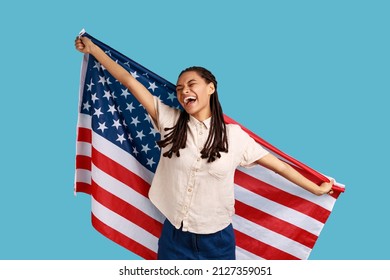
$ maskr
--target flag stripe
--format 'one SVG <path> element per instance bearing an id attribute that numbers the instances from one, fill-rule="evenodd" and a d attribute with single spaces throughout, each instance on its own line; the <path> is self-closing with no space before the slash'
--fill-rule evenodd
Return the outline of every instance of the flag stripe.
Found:
<path id="1" fill-rule="evenodd" d="M 276 173 L 260 165 L 256 165 L 251 168 L 245 168 L 239 167 L 238 170 L 256 179 L 264 182 L 277 188 L 281 190 L 289 193 L 296 196 L 312 202 L 324 208 L 330 212 L 335 202 L 335 198 L 329 196 L 317 196 L 303 189 L 298 187 L 294 184 Z"/>
<path id="2" fill-rule="evenodd" d="M 156 252 L 157 250 L 157 238 L 137 225 L 119 215 L 101 204 L 92 196 L 92 211 L 93 215 L 106 225 L 114 230 L 119 232 L 127 236 L 127 237 Z"/>
<path id="3" fill-rule="evenodd" d="M 93 147 L 102 154 L 110 158 L 115 162 L 129 170 L 135 174 L 147 183 L 151 184 L 154 173 L 148 170 L 136 159 L 127 151 L 115 145 L 100 135 L 94 132 L 92 132 L 93 143 Z"/>
<path id="4" fill-rule="evenodd" d="M 132 188 L 125 184 L 119 181 L 110 175 L 104 172 L 94 165 L 93 164 L 93 168 L 94 180 L 99 186 L 103 188 L 108 192 L 134 206 L 152 218 L 162 223 L 164 219 L 163 215 L 155 208 L 148 198 L 145 197 Z"/>
<path id="5" fill-rule="evenodd" d="M 86 156 L 82 155 L 76 155 L 76 168 L 78 169 L 82 169 L 91 170 L 91 157 Z"/>
<path id="6" fill-rule="evenodd" d="M 254 208 L 269 214 L 279 219 L 290 222 L 298 227 L 303 229 L 313 234 L 318 235 L 320 230 L 323 226 L 323 223 L 295 210 L 284 206 L 276 202 L 255 194 L 246 189 L 236 185 L 235 188 L 235 194 L 236 200 L 240 201 Z"/>
<path id="7" fill-rule="evenodd" d="M 92 134 L 91 129 L 86 128 L 82 127 L 79 127 L 78 130 L 78 134 L 77 141 L 82 142 L 92 143 Z"/>
<path id="8" fill-rule="evenodd" d="M 316 240 L 317 240 L 317 236 L 309 232 L 290 223 L 283 220 L 277 218 L 273 216 L 241 202 L 236 200 L 235 206 L 236 214 L 241 216 L 245 216 L 249 220 L 268 229 L 278 233 L 293 240 L 302 244 L 308 247 L 313 247 Z"/>
<path id="9" fill-rule="evenodd" d="M 90 170 L 82 169 L 77 169 L 76 172 L 77 170 L 76 176 L 77 174 L 77 182 L 81 182 L 89 184 L 91 183 L 91 172 Z"/>
<path id="10" fill-rule="evenodd" d="M 233 217 L 233 222 L 234 228 L 243 233 L 255 239 L 260 240 L 264 243 L 271 246 L 272 248 L 276 248 L 291 255 L 300 259 L 306 258 L 312 249 L 273 231 L 259 225 L 248 220 L 244 217 L 237 215 L 233 216 Z M 250 249 L 244 248 L 247 250 L 252 252 Z"/>
<path id="11" fill-rule="evenodd" d="M 243 260 L 259 260 L 264 259 L 259 256 L 248 251 L 242 248 L 237 246 L 236 249 L 236 259 Z M 245 239 L 242 240 L 245 241 Z M 236 237 L 237 239 L 237 236 Z"/>
<path id="12" fill-rule="evenodd" d="M 305 214 L 323 223 L 325 222 L 330 213 L 329 211 L 309 201 L 290 194 L 262 181 L 260 181 L 244 173 L 237 169 L 235 176 L 235 183 L 242 186 L 255 193 L 271 200 L 277 198 L 278 203 L 295 210 Z"/>
<path id="13" fill-rule="evenodd" d="M 92 213 L 92 224 L 97 231 L 111 240 L 132 252 L 136 254 L 145 259 L 156 259 L 158 254 L 154 251 L 142 245 L 138 242 L 130 238 L 126 235 L 108 226 L 97 218 Z"/>
<path id="14" fill-rule="evenodd" d="M 130 186 L 139 193 L 148 198 L 148 193 L 150 185 L 141 178 L 126 168 L 112 160 L 108 157 L 97 150 L 93 147 L 92 149 L 93 159 L 93 164 L 97 166 L 100 169 L 106 172 L 111 174 L 111 176 L 124 183 Z"/>
<path id="15" fill-rule="evenodd" d="M 103 205 L 107 208 L 111 210 L 131 222 L 141 227 L 145 230 L 149 232 L 158 238 L 160 235 L 162 226 L 161 222 L 154 219 L 147 215 L 142 211 L 130 204 L 102 188 L 94 181 L 92 181 L 92 194 L 96 201 Z"/>
<path id="16" fill-rule="evenodd" d="M 250 236 L 243 233 L 235 229 L 236 242 L 239 247 L 243 248 L 253 254 L 265 259 L 272 260 L 294 260 L 299 259 L 294 256 L 283 251 L 278 249 Z"/>
<path id="17" fill-rule="evenodd" d="M 91 157 L 91 143 L 85 142 L 76 142 L 76 148 L 78 152 L 77 155 L 88 156 L 86 157 Z"/>
<path id="18" fill-rule="evenodd" d="M 80 192 L 85 193 L 90 195 L 91 193 L 91 185 L 87 183 L 80 182 L 76 182 L 76 188 L 75 186 L 76 192 Z"/>

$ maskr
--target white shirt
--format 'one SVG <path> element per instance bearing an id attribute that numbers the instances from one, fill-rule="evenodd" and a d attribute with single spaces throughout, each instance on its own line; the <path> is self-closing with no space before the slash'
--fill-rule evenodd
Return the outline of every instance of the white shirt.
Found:
<path id="1" fill-rule="evenodd" d="M 182 224 L 182 230 L 200 234 L 207 234 L 216 232 L 223 229 L 231 223 L 234 212 L 234 177 L 235 169 L 239 166 L 249 167 L 255 164 L 254 162 L 269 153 L 237 125 L 227 124 L 228 153 L 221 152 L 221 157 L 209 164 L 206 159 L 202 159 L 200 152 L 203 148 L 208 136 L 211 118 L 201 122 L 191 116 L 188 125 L 186 148 L 180 150 L 180 158 L 173 154 L 171 158 L 163 157 L 162 154 L 169 149 L 171 144 L 161 150 L 161 157 L 149 193 L 149 197 L 152 202 L 178 230 Z M 160 131 L 162 138 L 167 132 L 163 129 L 175 126 L 181 112 L 164 104 L 155 96 L 155 106 L 157 114 L 157 123 L 153 123 L 154 127 Z"/>

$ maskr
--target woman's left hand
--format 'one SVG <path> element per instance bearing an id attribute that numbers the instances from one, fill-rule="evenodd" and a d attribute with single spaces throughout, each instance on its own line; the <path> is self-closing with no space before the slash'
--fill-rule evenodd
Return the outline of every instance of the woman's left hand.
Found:
<path id="1" fill-rule="evenodd" d="M 320 189 L 322 194 L 326 194 L 326 193 L 330 195 L 333 194 L 332 185 L 333 187 L 334 181 L 335 180 L 331 179 L 330 182 L 324 182 L 320 185 Z"/>

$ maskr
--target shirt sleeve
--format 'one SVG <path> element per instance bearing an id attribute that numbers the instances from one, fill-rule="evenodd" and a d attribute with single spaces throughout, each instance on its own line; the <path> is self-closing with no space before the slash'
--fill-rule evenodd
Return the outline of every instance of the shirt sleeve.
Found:
<path id="1" fill-rule="evenodd" d="M 152 119 L 150 115 L 149 116 L 150 119 L 152 123 L 153 127 L 161 133 L 164 132 L 164 128 L 168 127 L 169 128 L 174 126 L 180 114 L 180 110 L 171 107 L 162 103 L 160 99 L 158 97 L 154 96 L 154 102 L 156 113 L 156 122 Z"/>
<path id="2" fill-rule="evenodd" d="M 242 143 L 246 143 L 242 146 L 244 147 L 240 164 L 240 166 L 247 168 L 251 167 L 257 164 L 256 161 L 260 159 L 266 155 L 270 153 L 269 152 L 259 144 L 251 137 L 245 132 L 244 131 L 240 129 L 242 139 Z"/>

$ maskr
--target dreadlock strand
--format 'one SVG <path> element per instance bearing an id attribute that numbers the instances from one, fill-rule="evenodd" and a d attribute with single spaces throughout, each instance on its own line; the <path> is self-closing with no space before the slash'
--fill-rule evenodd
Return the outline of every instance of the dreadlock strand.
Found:
<path id="1" fill-rule="evenodd" d="M 220 152 L 228 152 L 228 145 L 226 129 L 226 125 L 224 121 L 223 116 L 222 108 L 218 100 L 218 96 L 214 93 L 210 102 L 213 117 L 211 121 L 210 133 L 207 139 L 204 147 L 201 153 L 203 158 L 208 158 L 208 162 L 212 162 L 221 157 Z"/>
<path id="2" fill-rule="evenodd" d="M 180 152 L 178 151 L 182 148 L 185 148 L 186 144 L 187 136 L 187 125 L 189 117 L 188 112 L 187 114 L 184 110 L 180 115 L 176 125 L 170 128 L 165 128 L 164 131 L 171 131 L 164 135 L 164 139 L 157 142 L 158 145 L 162 148 L 166 147 L 171 144 L 172 145 L 169 150 L 164 153 L 163 152 L 163 156 L 171 158 L 174 153 L 178 157 L 180 157 Z"/>

